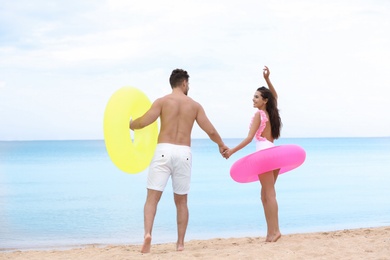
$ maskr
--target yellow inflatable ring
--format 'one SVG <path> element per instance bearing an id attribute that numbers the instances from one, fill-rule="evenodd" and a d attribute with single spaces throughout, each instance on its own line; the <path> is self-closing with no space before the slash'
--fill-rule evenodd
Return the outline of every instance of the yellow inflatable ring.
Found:
<path id="1" fill-rule="evenodd" d="M 133 140 L 132 140 L 129 126 L 130 118 L 135 119 L 141 116 L 151 107 L 151 103 L 146 95 L 141 91 L 133 87 L 122 87 L 111 96 L 106 106 L 104 114 L 104 136 L 106 148 L 110 158 L 115 165 L 121 170 L 128 173 L 139 173 L 147 168 L 152 158 L 157 144 L 158 130 L 157 120 L 143 129 L 135 130 Z"/>

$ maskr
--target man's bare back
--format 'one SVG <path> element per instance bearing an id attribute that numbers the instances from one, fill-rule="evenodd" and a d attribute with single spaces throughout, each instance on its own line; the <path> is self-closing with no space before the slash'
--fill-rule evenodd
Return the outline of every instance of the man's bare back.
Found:
<path id="1" fill-rule="evenodd" d="M 190 146 L 191 141 L 191 134 L 194 122 L 196 120 L 199 108 L 199 104 L 184 94 L 177 91 L 163 97 L 157 101 L 160 110 L 161 110 L 160 114 L 161 126 L 159 135 L 158 139 L 158 143 L 169 143 L 181 145 L 185 145 Z"/>

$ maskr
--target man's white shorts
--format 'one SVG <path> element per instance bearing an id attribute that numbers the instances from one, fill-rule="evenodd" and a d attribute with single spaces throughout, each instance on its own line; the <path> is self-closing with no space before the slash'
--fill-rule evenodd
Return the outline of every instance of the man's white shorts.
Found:
<path id="1" fill-rule="evenodd" d="M 171 144 L 167 143 L 159 143 L 156 148 L 154 156 L 149 167 L 149 172 L 147 180 L 147 188 L 153 190 L 164 191 L 170 175 L 171 176 L 172 182 L 173 192 L 180 195 L 188 194 L 190 188 L 192 157 L 191 150 L 189 146 Z"/>

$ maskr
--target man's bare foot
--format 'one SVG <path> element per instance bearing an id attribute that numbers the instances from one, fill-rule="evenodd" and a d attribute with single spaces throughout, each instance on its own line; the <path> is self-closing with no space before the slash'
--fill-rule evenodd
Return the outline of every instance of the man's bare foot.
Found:
<path id="1" fill-rule="evenodd" d="M 150 253 L 151 245 L 151 239 L 152 239 L 150 235 L 145 235 L 144 240 L 144 242 L 141 249 L 141 253 Z"/>
<path id="2" fill-rule="evenodd" d="M 271 235 L 267 235 L 265 243 L 266 242 L 275 242 L 281 237 L 281 233 L 279 231 L 278 233 Z"/>
<path id="3" fill-rule="evenodd" d="M 178 242 L 177 247 L 177 251 L 183 251 L 184 249 L 184 245 L 183 244 L 179 244 Z"/>

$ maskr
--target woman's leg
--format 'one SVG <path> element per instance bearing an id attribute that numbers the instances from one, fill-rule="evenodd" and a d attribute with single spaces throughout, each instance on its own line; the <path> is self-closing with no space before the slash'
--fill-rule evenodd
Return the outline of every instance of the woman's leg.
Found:
<path id="1" fill-rule="evenodd" d="M 261 198 L 264 210 L 266 220 L 267 224 L 267 233 L 266 242 L 275 242 L 282 236 L 279 229 L 278 216 L 278 206 L 276 198 L 275 184 L 277 176 L 278 170 L 276 174 L 276 172 L 271 171 L 271 172 L 264 173 L 259 175 L 259 180 L 261 184 Z"/>

